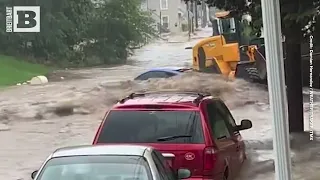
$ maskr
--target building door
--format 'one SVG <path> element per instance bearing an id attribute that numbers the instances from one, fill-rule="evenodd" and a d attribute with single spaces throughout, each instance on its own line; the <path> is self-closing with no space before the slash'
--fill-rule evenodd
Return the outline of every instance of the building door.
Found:
<path id="1" fill-rule="evenodd" d="M 164 30 L 169 31 L 169 16 L 162 16 L 162 25 L 163 29 L 166 29 Z"/>

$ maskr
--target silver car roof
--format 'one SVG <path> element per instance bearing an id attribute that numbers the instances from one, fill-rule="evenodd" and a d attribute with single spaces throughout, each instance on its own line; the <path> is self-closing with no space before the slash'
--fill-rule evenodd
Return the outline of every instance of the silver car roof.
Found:
<path id="1" fill-rule="evenodd" d="M 51 158 L 57 157 L 76 156 L 97 155 L 125 155 L 140 156 L 144 156 L 144 152 L 147 150 L 151 150 L 152 148 L 147 146 L 133 145 L 93 145 L 95 146 L 89 145 L 84 145 L 80 146 L 74 146 L 57 149 L 52 155 Z"/>

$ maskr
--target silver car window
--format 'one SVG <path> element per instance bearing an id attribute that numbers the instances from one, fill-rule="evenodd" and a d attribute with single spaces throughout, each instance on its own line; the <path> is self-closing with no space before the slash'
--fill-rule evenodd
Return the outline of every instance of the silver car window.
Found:
<path id="1" fill-rule="evenodd" d="M 74 156 L 72 157 L 67 157 L 55 158 L 48 161 L 45 166 L 43 170 L 40 172 L 38 180 L 110 180 L 151 180 L 152 178 L 151 172 L 147 162 L 143 157 L 137 156 Z"/>

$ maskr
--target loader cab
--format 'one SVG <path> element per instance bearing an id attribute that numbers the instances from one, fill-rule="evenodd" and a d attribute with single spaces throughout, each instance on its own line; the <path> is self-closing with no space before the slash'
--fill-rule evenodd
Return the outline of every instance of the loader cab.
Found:
<path id="1" fill-rule="evenodd" d="M 228 11 L 224 11 L 222 12 L 217 12 L 215 15 L 217 19 L 217 23 L 219 34 L 224 36 L 226 43 L 239 43 L 239 45 L 242 45 L 241 30 L 241 23 L 237 18 L 233 17 L 232 12 Z"/>

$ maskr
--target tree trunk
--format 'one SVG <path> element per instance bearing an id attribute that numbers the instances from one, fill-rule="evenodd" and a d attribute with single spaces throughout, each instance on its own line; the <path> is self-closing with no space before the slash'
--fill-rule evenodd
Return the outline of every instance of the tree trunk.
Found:
<path id="1" fill-rule="evenodd" d="M 301 28 L 299 23 L 294 22 L 286 32 L 285 30 L 286 42 L 286 48 L 285 46 L 286 51 L 285 70 L 287 90 L 288 107 L 289 129 L 290 132 L 303 132 L 304 130 L 303 102 L 302 83 L 302 68 L 301 51 L 301 47 L 299 38 L 301 33 Z"/>

